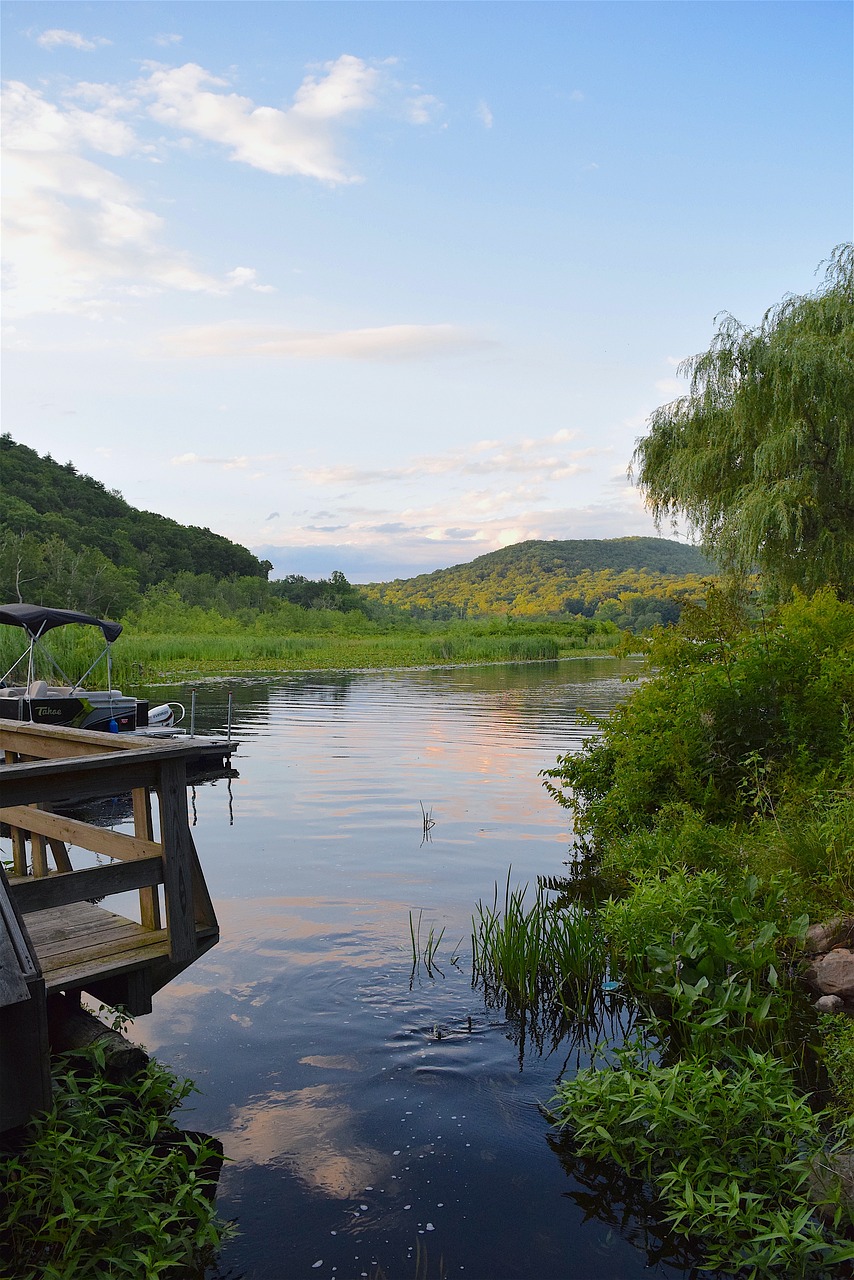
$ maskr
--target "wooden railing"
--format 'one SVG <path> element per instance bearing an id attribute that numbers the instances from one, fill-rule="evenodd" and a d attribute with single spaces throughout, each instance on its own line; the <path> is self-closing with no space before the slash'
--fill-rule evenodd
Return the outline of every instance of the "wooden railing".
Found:
<path id="1" fill-rule="evenodd" d="M 163 929 L 159 886 L 163 886 L 169 961 L 182 969 L 211 944 L 200 947 L 198 933 L 216 931 L 217 922 L 190 830 L 187 806 L 186 765 L 193 756 L 193 747 L 179 741 L 154 741 L 132 736 L 0 721 L 0 746 L 6 763 L 0 770 L 0 820 L 11 828 L 14 875 L 9 884 L 20 911 L 30 913 L 134 890 L 139 892 L 141 925 L 152 932 Z M 134 835 L 117 832 L 53 812 L 55 806 L 129 793 L 133 796 Z M 74 870 L 69 846 L 110 858 L 109 864 Z M 151 795 L 156 795 L 159 808 L 159 840 L 154 840 Z"/>

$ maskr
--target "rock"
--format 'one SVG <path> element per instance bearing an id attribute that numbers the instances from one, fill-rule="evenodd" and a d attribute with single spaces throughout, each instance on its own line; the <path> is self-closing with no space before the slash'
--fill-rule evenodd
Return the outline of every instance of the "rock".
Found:
<path id="1" fill-rule="evenodd" d="M 845 1007 L 845 1002 L 839 995 L 833 994 L 825 994 L 818 998 L 815 1002 L 813 1007 L 820 1012 L 827 1013 L 837 1012 Z"/>
<path id="2" fill-rule="evenodd" d="M 841 1204 L 850 1222 L 854 1225 L 854 1150 L 843 1150 L 825 1154 L 824 1158 L 814 1160 L 810 1176 L 810 1186 L 813 1200 L 820 1215 L 832 1222 L 837 1203 Z"/>
<path id="3" fill-rule="evenodd" d="M 836 917 L 826 922 L 813 924 L 807 930 L 804 943 L 805 949 L 809 955 L 816 955 L 828 952 L 837 946 L 854 944 L 854 920 L 849 917 Z"/>
<path id="4" fill-rule="evenodd" d="M 819 955 L 811 964 L 811 975 L 815 986 L 821 994 L 841 996 L 845 1000 L 854 1000 L 854 951 L 847 948 L 839 947 L 823 955 Z"/>

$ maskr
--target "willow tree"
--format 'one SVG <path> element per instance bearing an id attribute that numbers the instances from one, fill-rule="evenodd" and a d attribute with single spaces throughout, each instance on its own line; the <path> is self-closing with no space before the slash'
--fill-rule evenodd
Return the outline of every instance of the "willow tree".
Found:
<path id="1" fill-rule="evenodd" d="M 689 394 L 656 410 L 649 419 L 649 433 L 637 443 L 632 466 L 656 522 L 684 517 L 707 549 L 729 571 L 746 572 L 759 568 L 771 590 L 782 596 L 795 586 L 809 592 L 830 584 L 842 598 L 854 599 L 854 245 L 846 244 L 832 252 L 822 285 L 813 295 L 789 296 L 767 312 L 759 326 L 748 329 L 728 314 L 721 317 L 710 349 L 683 362 L 678 371 L 689 380 Z"/>

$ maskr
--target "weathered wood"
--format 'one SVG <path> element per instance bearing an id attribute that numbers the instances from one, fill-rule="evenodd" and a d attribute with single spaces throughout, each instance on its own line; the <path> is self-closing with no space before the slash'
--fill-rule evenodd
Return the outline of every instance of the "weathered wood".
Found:
<path id="1" fill-rule="evenodd" d="M 36 951 L 23 919 L 12 898 L 4 870 L 0 864 L 0 981 L 4 991 L 0 1004 L 0 1132 L 26 1123 L 33 1113 L 50 1106 L 51 1090 L 46 1014 L 46 992 Z"/>
<path id="2" fill-rule="evenodd" d="M 0 821 L 61 840 L 96 853 L 126 861 L 163 855 L 161 845 L 153 841 L 95 826 L 91 824 L 61 815 L 46 812 L 27 806 L 4 806 L 0 811 Z"/>
<path id="3" fill-rule="evenodd" d="M 28 878 L 10 882 L 12 894 L 20 910 L 27 914 L 80 901 L 128 891 L 163 882 L 163 860 L 158 856 L 139 860 L 89 868 L 69 873 L 59 873 L 41 878 Z"/>
<path id="4" fill-rule="evenodd" d="M 150 1012 L 152 995 L 217 942 L 220 933 L 188 822 L 186 766 L 204 758 L 206 750 L 181 741 L 152 741 L 74 730 L 9 723 L 0 727 L 0 747 L 11 762 L 2 771 L 4 805 L 0 818 L 11 825 L 17 875 L 10 890 L 18 910 L 25 910 L 29 932 L 43 971 L 45 994 L 83 990 L 108 1003 L 121 1002 L 134 1013 Z M 46 810 L 60 800 L 79 800 L 129 792 L 133 795 L 134 835 L 111 831 Z M 95 898 L 129 889 L 140 892 L 141 925 L 94 905 Z M 109 865 L 72 871 L 67 844 L 119 860 Z M 159 842 L 154 840 L 150 793 L 156 790 L 160 807 Z M 25 833 L 30 833 L 33 849 L 33 875 L 27 875 Z M 48 873 L 45 842 L 49 842 L 58 871 Z M 166 929 L 161 927 L 160 883 L 166 907 Z"/>
<path id="5" fill-rule="evenodd" d="M 64 990 L 85 990 L 97 994 L 93 989 L 98 982 L 142 968 L 147 968 L 161 959 L 168 960 L 169 943 L 166 931 L 152 932 L 135 923 L 88 902 L 80 902 L 31 914 L 26 917 L 30 939 L 41 963 L 48 993 Z"/>
<path id="6" fill-rule="evenodd" d="M 26 840 L 24 832 L 18 828 L 12 828 L 11 834 L 12 838 L 13 864 L 15 874 L 22 876 L 27 875 L 27 863 Z"/>
<path id="7" fill-rule="evenodd" d="M 134 750 L 154 744 L 152 739 L 131 734 L 111 734 L 107 732 L 56 725 L 38 725 L 27 722 L 13 722 L 2 720 L 0 724 L 0 747 L 7 751 L 27 753 L 39 758 L 68 758 L 83 755 L 96 755 L 108 751 Z"/>
<path id="8" fill-rule="evenodd" d="M 179 759 L 161 761 L 158 791 L 160 806 L 160 827 L 164 867 L 164 892 L 170 947 L 170 958 L 177 963 L 188 963 L 196 956 L 195 919 L 192 862 L 194 850 L 189 828 L 185 760 Z"/>
<path id="9" fill-rule="evenodd" d="M 57 871 L 64 873 L 73 871 L 73 867 L 71 863 L 67 848 L 64 842 L 53 837 L 47 836 L 47 842 L 52 854 Z"/>
<path id="10" fill-rule="evenodd" d="M 150 796 L 148 788 L 135 788 L 132 794 L 135 836 L 142 840 L 153 841 L 153 823 Z M 142 926 L 151 929 L 160 929 L 162 925 L 159 894 L 156 887 L 140 889 L 139 897 Z"/>
<path id="11" fill-rule="evenodd" d="M 86 1049 L 96 1044 L 103 1055 L 105 1077 L 116 1084 L 127 1080 L 145 1068 L 150 1059 L 142 1047 L 130 1043 L 123 1035 L 105 1025 L 93 1014 L 80 1006 L 78 1000 L 56 995 L 49 1001 L 48 1022 L 52 1052 L 56 1053 Z"/>
<path id="12" fill-rule="evenodd" d="M 47 848 L 44 836 L 37 832 L 30 832 L 32 869 L 33 877 L 44 877 L 48 875 Z"/>
<path id="13" fill-rule="evenodd" d="M 0 915 L 0 1009 L 31 998 L 13 941 L 4 919 Z"/>

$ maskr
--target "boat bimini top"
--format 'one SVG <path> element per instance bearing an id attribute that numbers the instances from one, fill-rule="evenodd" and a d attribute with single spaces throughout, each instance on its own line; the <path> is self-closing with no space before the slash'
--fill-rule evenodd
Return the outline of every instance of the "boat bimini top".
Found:
<path id="1" fill-rule="evenodd" d="M 27 687 L 36 680 L 34 661 L 36 647 L 72 688 L 80 688 L 90 673 L 106 654 L 109 690 L 112 685 L 112 669 L 110 645 L 123 632 L 121 624 L 105 620 L 77 611 L 21 603 L 0 606 L 0 624 L 20 626 L 29 637 Z M 68 677 L 50 653 L 39 644 L 40 640 L 49 630 L 69 624 L 91 625 L 100 629 L 106 642 L 103 650 L 80 679 L 75 681 Z M 22 653 L 0 680 L 3 685 L 25 655 Z"/>

